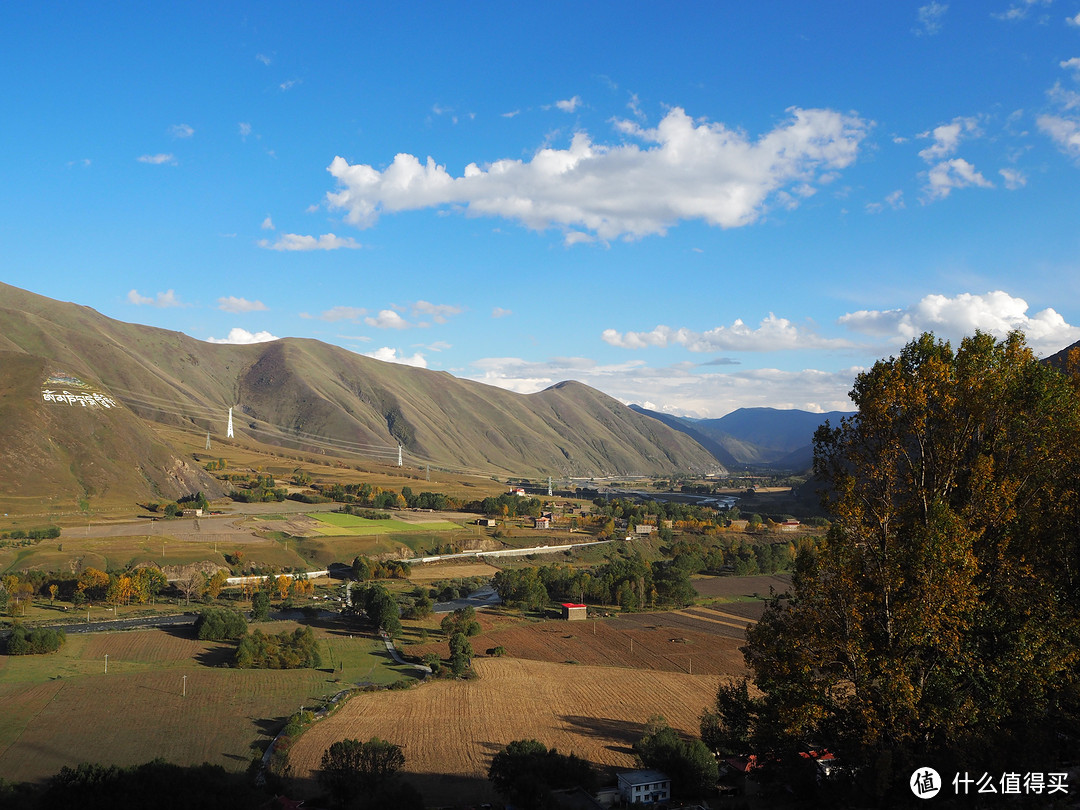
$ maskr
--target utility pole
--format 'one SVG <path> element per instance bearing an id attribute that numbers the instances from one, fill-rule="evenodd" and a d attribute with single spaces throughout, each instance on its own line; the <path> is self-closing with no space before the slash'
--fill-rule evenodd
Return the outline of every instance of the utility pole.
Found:
<path id="1" fill-rule="evenodd" d="M 107 674 L 108 662 L 108 654 L 105 654 L 104 661 L 104 674 Z"/>
<path id="2" fill-rule="evenodd" d="M 183 674 L 183 697 L 186 697 L 186 680 L 187 676 Z"/>
<path id="3" fill-rule="evenodd" d="M 402 447 L 399 443 L 398 447 L 398 451 L 397 466 L 402 467 L 403 465 L 402 452 Z"/>

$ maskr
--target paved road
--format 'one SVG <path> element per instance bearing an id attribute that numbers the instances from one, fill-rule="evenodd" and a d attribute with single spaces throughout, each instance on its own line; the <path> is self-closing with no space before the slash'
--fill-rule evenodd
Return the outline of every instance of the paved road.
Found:
<path id="1" fill-rule="evenodd" d="M 472 592 L 466 597 L 448 601 L 434 603 L 433 613 L 446 613 L 470 606 L 478 609 L 503 603 L 493 587 L 488 584 Z"/>
<path id="2" fill-rule="evenodd" d="M 429 666 L 406 661 L 400 654 L 394 645 L 393 640 L 380 631 L 383 640 L 387 650 L 394 661 L 400 665 L 411 667 L 416 670 L 428 675 L 432 675 L 432 670 Z"/>

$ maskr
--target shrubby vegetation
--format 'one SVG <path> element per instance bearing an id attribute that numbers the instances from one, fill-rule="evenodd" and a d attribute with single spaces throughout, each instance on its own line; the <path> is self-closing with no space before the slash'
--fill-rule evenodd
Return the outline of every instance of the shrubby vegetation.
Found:
<path id="1" fill-rule="evenodd" d="M 596 774 L 589 762 L 573 754 L 563 755 L 534 739 L 513 741 L 494 755 L 489 770 L 489 779 L 500 795 L 509 803 L 526 810 L 538 810 L 548 805 L 552 791 L 580 787 L 590 792 L 596 788 Z"/>
<path id="2" fill-rule="evenodd" d="M 64 630 L 46 627 L 28 629 L 21 625 L 16 625 L 8 639 L 6 647 L 7 654 L 12 655 L 44 654 L 58 651 L 66 641 Z"/>
<path id="3" fill-rule="evenodd" d="M 671 778 L 673 797 L 687 797 L 703 795 L 713 792 L 718 778 L 718 768 L 716 760 L 709 748 L 700 739 L 684 740 L 667 723 L 663 717 L 656 716 L 650 719 L 643 737 L 634 744 L 635 752 L 645 767 L 661 771 Z"/>
<path id="4" fill-rule="evenodd" d="M 197 637 L 201 640 L 219 641 L 240 639 L 247 634 L 247 620 L 240 612 L 233 609 L 225 608 L 210 607 L 203 610 L 199 614 L 194 625 Z"/>
<path id="5" fill-rule="evenodd" d="M 401 747 L 373 736 L 367 743 L 352 739 L 342 740 L 331 745 L 322 755 L 318 780 L 339 805 L 360 808 L 399 808 L 403 810 L 422 810 L 424 804 L 422 796 L 413 788 L 397 779 L 397 774 L 404 765 L 405 759 Z"/>
<path id="6" fill-rule="evenodd" d="M 291 632 L 283 631 L 277 634 L 264 634 L 259 628 L 241 640 L 235 654 L 234 667 L 241 668 L 289 669 L 321 666 L 322 661 L 314 634 L 310 627 L 302 627 Z"/>

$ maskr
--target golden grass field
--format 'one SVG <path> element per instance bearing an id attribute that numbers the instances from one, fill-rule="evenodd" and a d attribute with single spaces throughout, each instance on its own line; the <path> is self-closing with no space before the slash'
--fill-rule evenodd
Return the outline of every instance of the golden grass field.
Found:
<path id="1" fill-rule="evenodd" d="M 412 690 L 355 696 L 334 715 L 310 728 L 292 748 L 289 759 L 296 777 L 312 780 L 323 751 L 338 740 L 349 738 L 365 740 L 377 736 L 402 746 L 406 757 L 405 774 L 423 793 L 427 804 L 496 800 L 486 775 L 493 754 L 515 739 L 534 738 L 565 753 L 572 752 L 605 769 L 636 767 L 631 745 L 639 739 L 650 716 L 662 714 L 673 728 L 696 736 L 701 712 L 714 701 L 720 677 L 613 667 L 583 666 L 508 658 L 487 658 L 474 661 L 480 678 L 473 681 L 436 681 Z"/>

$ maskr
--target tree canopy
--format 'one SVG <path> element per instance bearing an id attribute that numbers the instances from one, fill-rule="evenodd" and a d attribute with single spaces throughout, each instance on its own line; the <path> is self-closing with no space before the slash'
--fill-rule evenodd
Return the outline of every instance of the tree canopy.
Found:
<path id="1" fill-rule="evenodd" d="M 591 765 L 574 754 L 564 755 L 534 739 L 513 741 L 495 755 L 489 768 L 489 778 L 496 790 L 509 802 L 515 806 L 528 810 L 545 806 L 552 791 L 580 786 L 587 790 L 592 790 L 596 781 L 596 775 Z"/>
<path id="2" fill-rule="evenodd" d="M 789 599 L 776 599 L 749 635 L 745 655 L 763 695 L 753 719 L 755 745 L 791 759 L 808 740 L 831 749 L 850 765 L 865 789 L 880 794 L 905 787 L 914 767 L 933 762 L 938 770 L 1042 770 L 1076 744 L 1080 647 L 1080 547 L 1076 528 L 1080 514 L 1080 404 L 1076 380 L 1038 362 L 1017 332 L 1000 341 L 980 332 L 954 347 L 925 334 L 857 378 L 851 396 L 859 412 L 835 427 L 826 423 L 815 435 L 815 469 L 832 522 L 827 537 L 815 548 L 800 549 Z"/>
<path id="3" fill-rule="evenodd" d="M 331 745 L 322 755 L 318 777 L 320 784 L 327 789 L 338 803 L 345 805 L 358 800 L 361 807 L 423 808 L 423 800 L 413 788 L 398 783 L 395 778 L 406 761 L 401 747 L 373 736 L 368 742 L 351 739 L 341 740 Z"/>

